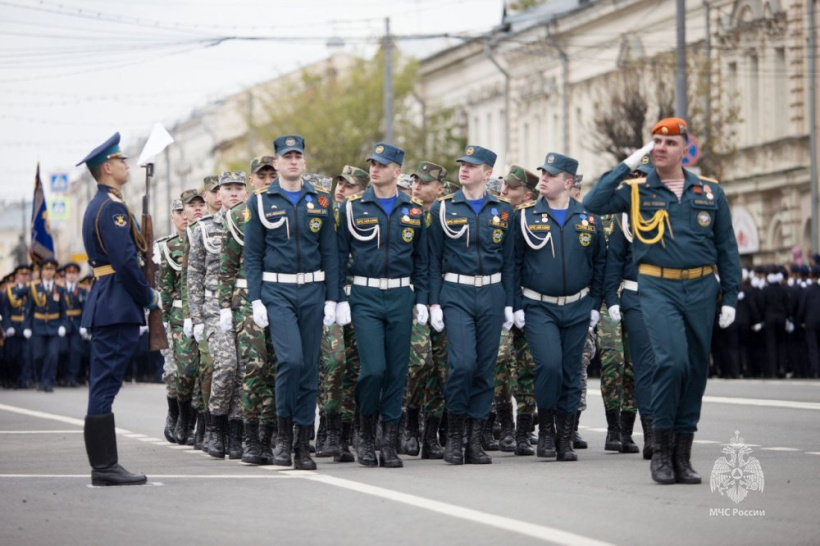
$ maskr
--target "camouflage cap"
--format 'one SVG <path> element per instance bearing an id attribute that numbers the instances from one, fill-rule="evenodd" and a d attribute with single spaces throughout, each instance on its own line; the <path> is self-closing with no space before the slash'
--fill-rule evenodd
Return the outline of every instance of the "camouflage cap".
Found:
<path id="1" fill-rule="evenodd" d="M 182 192 L 180 199 L 183 204 L 190 204 L 194 199 L 198 198 L 204 201 L 204 199 L 201 194 L 201 191 L 197 189 L 189 189 Z"/>
<path id="2" fill-rule="evenodd" d="M 444 184 L 445 188 L 445 192 L 446 194 L 450 194 L 454 193 L 460 189 L 461 187 L 460 183 L 456 181 L 445 181 Z"/>
<path id="3" fill-rule="evenodd" d="M 421 161 L 416 171 L 409 176 L 417 178 L 422 182 L 427 182 L 438 181 L 443 183 L 447 173 L 447 170 L 443 167 L 434 163 L 426 161 Z"/>
<path id="4" fill-rule="evenodd" d="M 229 184 L 236 184 L 247 185 L 247 177 L 245 172 L 239 171 L 225 171 L 220 175 L 218 186 Z"/>
<path id="5" fill-rule="evenodd" d="M 583 174 L 576 174 L 573 181 L 572 188 L 581 189 L 581 183 L 583 179 Z"/>
<path id="6" fill-rule="evenodd" d="M 251 173 L 257 173 L 261 169 L 265 167 L 270 167 L 276 171 L 274 164 L 275 157 L 271 155 L 262 155 L 254 158 L 251 163 Z"/>
<path id="7" fill-rule="evenodd" d="M 530 191 L 535 191 L 539 180 L 538 175 L 518 165 L 512 165 L 509 172 L 504 180 L 508 186 L 516 188 L 514 187 L 526 186 Z"/>
<path id="8" fill-rule="evenodd" d="M 172 200 L 171 208 L 171 212 L 184 210 L 183 209 L 183 204 L 182 199 L 176 199 Z"/>
<path id="9" fill-rule="evenodd" d="M 208 176 L 203 179 L 204 185 L 203 191 L 214 191 L 219 185 L 219 177 L 214 175 L 215 176 Z"/>
<path id="10" fill-rule="evenodd" d="M 487 190 L 497 195 L 500 195 L 502 187 L 504 180 L 500 177 L 491 177 L 488 181 L 486 186 Z"/>
<path id="11" fill-rule="evenodd" d="M 335 181 L 337 182 L 341 179 L 343 179 L 350 184 L 356 186 L 361 186 L 364 190 L 368 185 L 370 180 L 369 175 L 366 171 L 357 167 L 346 164 L 341 173 L 336 177 Z"/>
<path id="12" fill-rule="evenodd" d="M 322 174 L 316 173 L 309 173 L 304 175 L 303 176 L 303 180 L 308 182 L 316 188 L 321 188 L 330 191 L 333 181 L 333 179 Z"/>
<path id="13" fill-rule="evenodd" d="M 398 181 L 398 187 L 401 188 L 411 190 L 413 182 L 413 177 L 410 175 L 402 174 Z"/>

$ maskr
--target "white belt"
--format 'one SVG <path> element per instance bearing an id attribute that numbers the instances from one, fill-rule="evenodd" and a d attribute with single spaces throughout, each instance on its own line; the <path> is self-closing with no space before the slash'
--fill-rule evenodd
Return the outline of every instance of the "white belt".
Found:
<path id="1" fill-rule="evenodd" d="M 211 298 L 216 296 L 218 294 L 214 291 L 212 291 L 208 289 L 206 289 L 205 292 L 205 297 Z"/>
<path id="2" fill-rule="evenodd" d="M 358 276 L 353 276 L 353 284 L 359 286 L 364 286 L 384 290 L 410 286 L 410 277 L 396 278 L 373 278 Z"/>
<path id="3" fill-rule="evenodd" d="M 302 273 L 292 274 L 280 273 L 264 272 L 262 277 L 263 281 L 275 283 L 294 284 L 298 284 L 298 285 L 316 282 L 321 282 L 325 280 L 325 274 L 323 270 L 310 273 Z"/>
<path id="4" fill-rule="evenodd" d="M 175 308 L 182 308 L 182 300 L 173 300 L 172 306 Z"/>
<path id="5" fill-rule="evenodd" d="M 487 285 L 499 283 L 501 280 L 501 273 L 496 273 L 491 275 L 479 276 L 462 275 L 454 273 L 446 273 L 444 276 L 444 281 L 473 286 L 477 288 Z"/>
<path id="6" fill-rule="evenodd" d="M 628 290 L 634 291 L 637 292 L 638 290 L 638 285 L 637 281 L 628 280 L 624 279 L 622 282 L 622 288 Z"/>
<path id="7" fill-rule="evenodd" d="M 561 306 L 578 301 L 589 293 L 589 289 L 588 287 L 573 295 L 556 297 L 544 295 L 530 289 L 522 287 L 523 296 L 531 299 Z"/>
<path id="8" fill-rule="evenodd" d="M 248 288 L 247 279 L 236 279 L 236 288 Z"/>

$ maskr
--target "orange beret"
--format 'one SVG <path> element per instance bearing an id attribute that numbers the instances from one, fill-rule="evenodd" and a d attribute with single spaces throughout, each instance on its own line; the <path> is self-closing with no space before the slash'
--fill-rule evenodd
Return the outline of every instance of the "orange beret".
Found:
<path id="1" fill-rule="evenodd" d="M 680 135 L 687 136 L 687 125 L 686 121 L 680 118 L 665 118 L 654 125 L 651 131 L 651 134 L 673 135 Z"/>

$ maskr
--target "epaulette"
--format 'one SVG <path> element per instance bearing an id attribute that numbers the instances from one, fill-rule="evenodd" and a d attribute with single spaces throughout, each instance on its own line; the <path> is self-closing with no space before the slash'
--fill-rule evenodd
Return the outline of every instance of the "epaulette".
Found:
<path id="1" fill-rule="evenodd" d="M 626 185 L 641 184 L 645 184 L 647 180 L 645 177 L 641 177 L 643 178 L 639 178 L 623 180 L 619 186 L 620 187 Z"/>
<path id="2" fill-rule="evenodd" d="M 439 198 L 438 197 L 438 201 L 442 201 L 450 199 L 452 199 L 454 195 L 454 193 L 453 193 L 446 195 Z"/>
<path id="3" fill-rule="evenodd" d="M 516 205 L 516 210 L 520 210 L 528 208 L 535 206 L 536 202 L 537 201 L 531 200 L 526 202 L 525 202 L 517 206 Z"/>
<path id="4" fill-rule="evenodd" d="M 269 188 L 269 185 L 267 185 L 263 187 L 255 190 L 255 194 L 258 195 L 259 195 L 263 194 L 267 192 Z"/>
<path id="5" fill-rule="evenodd" d="M 511 204 L 511 203 L 510 199 L 501 196 L 497 196 L 497 199 L 502 202 L 505 202 Z"/>
<path id="6" fill-rule="evenodd" d="M 330 191 L 322 187 L 316 186 L 314 186 L 314 189 L 318 192 L 329 194 L 330 194 Z"/>
<path id="7" fill-rule="evenodd" d="M 197 224 L 198 223 L 213 220 L 214 216 L 209 214 L 209 215 L 204 216 L 197 220 L 192 226 Z"/>
<path id="8" fill-rule="evenodd" d="M 155 240 L 155 243 L 160 243 L 165 242 L 169 240 L 175 236 L 176 235 L 168 235 L 163 237 L 162 237 Z"/>
<path id="9" fill-rule="evenodd" d="M 711 183 L 715 184 L 720 185 L 719 181 L 713 178 L 711 178 L 703 176 L 699 176 L 699 179 L 702 181 Z"/>
<path id="10" fill-rule="evenodd" d="M 414 197 L 411 197 L 411 202 L 417 205 L 422 206 L 423 206 L 423 202 L 420 200 Z"/>
<path id="11" fill-rule="evenodd" d="M 361 199 L 363 195 L 363 191 L 359 193 L 355 194 L 347 198 L 347 201 L 352 202 L 356 200 Z"/>
<path id="12" fill-rule="evenodd" d="M 108 195 L 108 199 L 116 203 L 123 204 L 124 204 L 124 201 L 114 194 L 109 192 Z"/>

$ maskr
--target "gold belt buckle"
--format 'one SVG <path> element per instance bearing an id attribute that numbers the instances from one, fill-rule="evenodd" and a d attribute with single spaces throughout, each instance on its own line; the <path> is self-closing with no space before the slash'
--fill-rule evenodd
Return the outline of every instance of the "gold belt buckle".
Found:
<path id="1" fill-rule="evenodd" d="M 682 269 L 680 273 L 680 276 L 681 280 L 688 280 L 690 276 L 690 271 L 692 270 L 686 269 Z"/>

